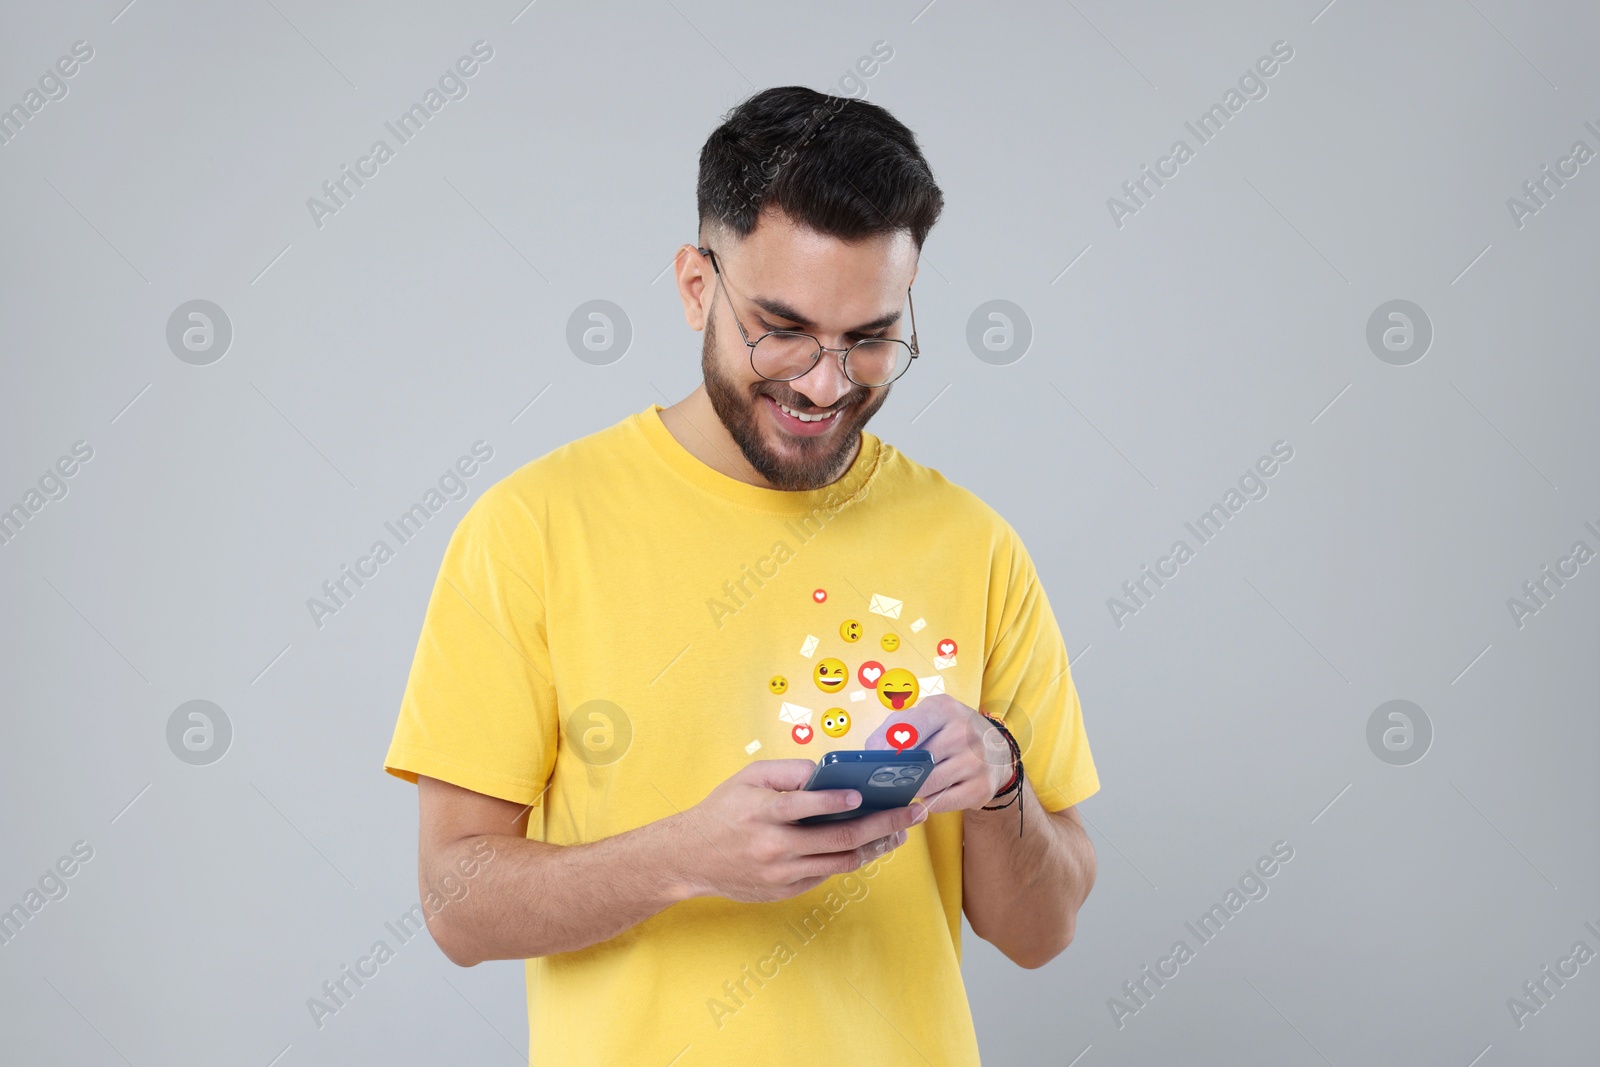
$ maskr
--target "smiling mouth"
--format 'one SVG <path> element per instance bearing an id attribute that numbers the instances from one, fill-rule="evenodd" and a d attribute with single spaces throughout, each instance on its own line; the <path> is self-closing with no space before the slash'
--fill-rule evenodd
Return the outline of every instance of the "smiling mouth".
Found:
<path id="1" fill-rule="evenodd" d="M 885 694 L 888 698 L 892 706 L 896 710 L 901 710 L 906 701 L 910 695 L 909 691 L 901 692 L 890 692 L 886 690 Z"/>
<path id="2" fill-rule="evenodd" d="M 843 685 L 843 680 L 819 679 L 819 684 L 827 688 L 837 688 Z"/>
<path id="3" fill-rule="evenodd" d="M 758 397 L 772 406 L 773 414 L 790 432 L 805 436 L 820 436 L 828 433 L 842 420 L 838 417 L 851 407 L 854 401 L 839 404 L 828 410 L 803 410 L 779 401 L 772 394 L 762 393 Z"/>
<path id="4" fill-rule="evenodd" d="M 821 422 L 836 418 L 842 409 L 834 409 L 826 412 L 810 413 L 800 411 L 783 404 L 774 399 L 774 403 L 785 413 L 803 422 Z"/>

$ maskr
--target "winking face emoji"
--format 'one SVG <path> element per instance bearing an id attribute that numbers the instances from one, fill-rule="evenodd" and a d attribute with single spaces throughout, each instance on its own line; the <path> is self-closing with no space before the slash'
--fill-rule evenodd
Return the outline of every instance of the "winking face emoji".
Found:
<path id="1" fill-rule="evenodd" d="M 817 664 L 813 672 L 814 682 L 821 691 L 828 693 L 836 693 L 842 690 L 848 679 L 848 671 L 843 661 L 837 658 L 830 657 L 822 660 Z"/>

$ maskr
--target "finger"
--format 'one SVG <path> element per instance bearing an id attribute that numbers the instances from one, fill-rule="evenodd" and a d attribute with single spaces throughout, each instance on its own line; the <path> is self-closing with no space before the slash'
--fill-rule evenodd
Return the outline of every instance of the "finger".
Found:
<path id="1" fill-rule="evenodd" d="M 740 779 L 749 784 L 774 790 L 789 791 L 802 789 L 817 767 L 812 760 L 796 758 L 789 759 L 759 760 L 749 763 L 739 773 Z"/>
<path id="2" fill-rule="evenodd" d="M 962 753 L 967 748 L 962 740 L 951 731 L 935 729 L 935 733 L 920 738 L 912 751 L 927 751 L 933 758 L 936 766 Z"/>
<path id="3" fill-rule="evenodd" d="M 934 767 L 918 788 L 916 795 L 925 799 L 942 793 L 958 783 L 963 777 L 959 759 L 951 757 L 941 759 L 937 756 Z"/>
<path id="4" fill-rule="evenodd" d="M 816 878 L 820 881 L 832 876 L 853 871 L 886 855 L 907 842 L 909 835 L 905 829 L 865 843 L 854 849 L 810 856 L 796 864 L 795 869 L 805 879 Z"/>
<path id="5" fill-rule="evenodd" d="M 953 781 L 936 789 L 932 789 L 920 794 L 914 802 L 926 805 L 930 812 L 947 812 L 979 807 L 988 802 L 990 795 L 985 781 L 967 778 Z"/>
<path id="6" fill-rule="evenodd" d="M 917 748 L 928 748 L 932 745 L 939 744 L 947 748 L 953 743 L 952 738 L 955 732 L 951 727 L 965 727 L 965 718 L 957 714 L 955 709 L 941 706 L 925 709 L 919 708 L 924 714 L 924 722 L 916 724 L 920 734 Z M 952 699 L 937 693 L 931 700 Z"/>
<path id="7" fill-rule="evenodd" d="M 927 817 L 919 804 L 877 811 L 856 819 L 792 828 L 792 852 L 799 857 L 851 851 L 869 842 L 915 825 Z"/>
<path id="8" fill-rule="evenodd" d="M 764 812 L 768 820 L 777 823 L 787 823 L 814 815 L 834 813 L 858 808 L 862 801 L 858 789 L 796 790 L 773 794 Z"/>
<path id="9" fill-rule="evenodd" d="M 912 803 L 924 807 L 931 813 L 941 813 L 960 809 L 960 805 L 956 802 L 958 798 L 953 793 L 949 787 L 916 798 Z"/>
<path id="10" fill-rule="evenodd" d="M 937 767 L 930 773 L 917 790 L 916 798 L 926 802 L 930 799 L 941 794 L 950 785 L 950 773 Z"/>
<path id="11" fill-rule="evenodd" d="M 980 780 L 987 784 L 995 766 L 1010 766 L 1009 747 L 1004 764 L 993 764 L 988 761 L 986 751 L 975 755 L 967 735 L 958 737 L 951 731 L 946 731 L 944 737 L 935 739 L 929 744 L 920 746 L 934 756 L 934 767 L 918 792 L 923 795 L 955 785 Z"/>
<path id="12" fill-rule="evenodd" d="M 939 764 L 919 789 L 917 799 L 936 812 L 955 810 L 966 805 L 961 802 L 974 790 L 967 788 L 973 779 L 973 769 L 968 765 L 971 761 L 956 757 Z"/>

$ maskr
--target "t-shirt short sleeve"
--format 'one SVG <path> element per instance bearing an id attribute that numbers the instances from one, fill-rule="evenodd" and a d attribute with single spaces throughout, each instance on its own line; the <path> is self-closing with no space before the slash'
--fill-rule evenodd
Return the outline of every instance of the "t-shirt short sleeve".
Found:
<path id="1" fill-rule="evenodd" d="M 558 733 L 556 692 L 553 686 L 546 627 L 543 549 L 538 527 L 520 499 L 503 482 L 487 490 L 454 530 L 433 588 L 385 765 L 387 772 L 414 783 L 420 774 L 526 806 L 536 803 L 544 793 L 554 763 Z"/>
<path id="2" fill-rule="evenodd" d="M 1070 672 L 1067 649 L 1044 590 L 1020 537 L 1006 526 L 1006 538 L 994 561 L 991 594 L 989 652 L 984 666 L 980 712 L 1002 719 L 1021 747 L 1025 774 L 1046 811 L 1060 811 L 1093 795 L 1100 787 L 1083 723 L 1079 697 Z"/>

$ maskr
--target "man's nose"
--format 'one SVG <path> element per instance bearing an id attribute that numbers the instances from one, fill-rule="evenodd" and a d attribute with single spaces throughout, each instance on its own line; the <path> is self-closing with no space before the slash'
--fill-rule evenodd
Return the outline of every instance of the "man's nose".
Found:
<path id="1" fill-rule="evenodd" d="M 825 408 L 830 407 L 854 388 L 843 369 L 842 352 L 835 350 L 825 350 L 810 370 L 799 378 L 786 383 L 812 401 L 816 406 Z"/>

